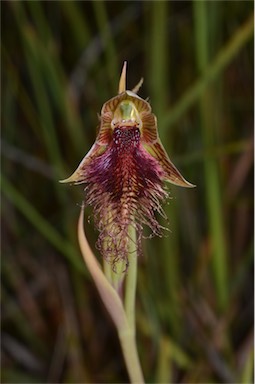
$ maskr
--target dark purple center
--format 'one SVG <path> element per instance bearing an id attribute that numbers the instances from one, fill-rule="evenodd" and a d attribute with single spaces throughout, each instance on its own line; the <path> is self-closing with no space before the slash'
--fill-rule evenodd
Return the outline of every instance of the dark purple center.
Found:
<path id="1" fill-rule="evenodd" d="M 113 146 L 115 150 L 120 153 L 124 153 L 133 151 L 131 150 L 139 146 L 140 138 L 140 133 L 139 128 L 135 127 L 127 127 L 123 126 L 120 128 L 115 128 L 113 132 Z"/>

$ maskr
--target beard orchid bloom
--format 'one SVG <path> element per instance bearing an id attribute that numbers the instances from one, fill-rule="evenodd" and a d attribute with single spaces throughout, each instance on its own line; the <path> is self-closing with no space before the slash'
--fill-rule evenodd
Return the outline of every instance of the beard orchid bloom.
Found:
<path id="1" fill-rule="evenodd" d="M 119 84 L 119 93 L 104 104 L 101 111 L 99 131 L 95 143 L 83 159 L 74 173 L 62 182 L 78 184 L 85 184 L 85 205 L 93 206 L 93 212 L 95 225 L 99 232 L 97 246 L 103 256 L 114 267 L 115 263 L 121 260 L 128 264 L 128 245 L 130 240 L 129 231 L 130 226 L 135 228 L 137 235 L 137 248 L 140 246 L 144 226 L 150 227 L 152 235 L 160 235 L 163 228 L 159 223 L 156 216 L 156 212 L 166 217 L 161 205 L 169 196 L 163 182 L 169 182 L 180 187 L 194 187 L 194 185 L 186 181 L 170 160 L 158 136 L 157 121 L 156 117 L 152 112 L 150 104 L 136 94 L 142 83 L 142 79 L 132 91 L 126 90 L 126 61 L 123 68 Z"/>

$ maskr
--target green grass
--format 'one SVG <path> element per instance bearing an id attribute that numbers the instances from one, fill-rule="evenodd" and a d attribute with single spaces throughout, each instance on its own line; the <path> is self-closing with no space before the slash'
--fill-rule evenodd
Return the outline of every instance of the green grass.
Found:
<path id="1" fill-rule="evenodd" d="M 137 318 L 138 349 L 146 382 L 202 383 L 207 382 L 252 382 L 253 368 L 252 328 L 253 278 L 253 95 L 251 86 L 253 79 L 253 2 L 203 2 L 194 0 L 189 2 L 167 1 L 137 2 L 76 1 L 60 2 L 4 2 L 2 8 L 2 174 L 1 181 L 2 203 L 2 381 L 7 383 L 48 382 L 124 382 L 128 379 L 114 327 L 106 313 L 80 255 L 76 234 L 79 208 L 83 198 L 83 188 L 60 185 L 57 180 L 68 177 L 94 142 L 98 122 L 97 115 L 105 101 L 116 95 L 119 77 L 124 59 L 128 61 L 128 86 L 132 88 L 143 76 L 145 82 L 139 93 L 144 99 L 148 97 L 158 120 L 160 137 L 171 159 L 186 178 L 198 187 L 192 190 L 170 187 L 171 199 L 165 209 L 169 218 L 170 232 L 167 237 L 144 240 L 138 267 Z M 97 236 L 91 217 L 85 228 L 93 250 Z"/>

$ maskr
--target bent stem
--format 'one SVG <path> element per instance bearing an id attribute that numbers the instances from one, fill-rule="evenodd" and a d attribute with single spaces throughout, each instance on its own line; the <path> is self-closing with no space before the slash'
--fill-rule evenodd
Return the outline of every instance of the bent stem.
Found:
<path id="1" fill-rule="evenodd" d="M 144 383 L 144 380 L 137 351 L 135 336 L 135 300 L 136 278 L 136 267 L 137 259 L 135 253 L 136 240 L 135 231 L 130 229 L 130 237 L 129 260 L 130 266 L 126 282 L 127 284 L 126 289 L 125 310 L 121 298 L 118 293 L 105 276 L 100 265 L 96 259 L 89 245 L 84 232 L 84 209 L 82 206 L 78 224 L 78 239 L 83 258 L 100 294 L 101 298 L 115 325 L 117 330 L 125 362 L 131 383 Z"/>

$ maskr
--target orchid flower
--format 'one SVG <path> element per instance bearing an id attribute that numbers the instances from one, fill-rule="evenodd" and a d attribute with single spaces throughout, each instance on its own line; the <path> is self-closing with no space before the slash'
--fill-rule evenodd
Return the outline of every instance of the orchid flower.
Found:
<path id="1" fill-rule="evenodd" d="M 168 182 L 183 187 L 195 187 L 185 179 L 170 160 L 158 136 L 157 119 L 153 113 L 149 103 L 137 95 L 143 79 L 131 90 L 126 90 L 126 61 L 123 68 L 119 84 L 119 93 L 104 104 L 101 111 L 99 130 L 95 143 L 83 159 L 74 173 L 68 178 L 61 181 L 66 183 L 85 184 L 85 205 L 92 205 L 95 225 L 99 232 L 97 246 L 105 260 L 109 262 L 113 269 L 119 261 L 124 261 L 124 270 L 128 265 L 128 254 L 130 238 L 130 227 L 133 227 L 137 235 L 136 246 L 139 251 L 143 232 L 144 226 L 150 227 L 152 235 L 161 235 L 163 227 L 159 223 L 156 216 L 156 212 L 166 217 L 161 205 L 169 197 L 164 182 Z"/>

